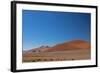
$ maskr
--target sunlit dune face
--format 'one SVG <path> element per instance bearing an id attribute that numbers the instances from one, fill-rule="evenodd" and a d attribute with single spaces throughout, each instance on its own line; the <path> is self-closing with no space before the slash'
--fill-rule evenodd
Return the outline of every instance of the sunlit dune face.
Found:
<path id="1" fill-rule="evenodd" d="M 71 46 L 73 46 L 73 48 L 76 47 L 74 48 L 86 49 L 90 49 L 91 47 L 89 42 L 85 41 L 77 40 L 79 41 L 73 41 L 68 44 Z"/>
<path id="2" fill-rule="evenodd" d="M 74 40 L 76 41 L 72 41 L 61 44 L 59 44 L 55 46 L 50 49 L 46 50 L 50 52 L 51 51 L 62 51 L 69 50 L 82 49 L 90 49 L 91 48 L 90 43 L 89 43 L 85 41 L 79 40 Z"/>
<path id="3" fill-rule="evenodd" d="M 82 40 L 73 40 L 75 41 L 64 42 L 66 43 L 56 44 L 56 45 L 52 47 L 46 46 L 42 46 L 38 48 L 35 48 L 28 51 L 30 52 L 48 52 L 59 51 L 63 51 L 72 50 L 85 49 L 90 49 L 91 47 L 90 43 L 86 41 Z"/>

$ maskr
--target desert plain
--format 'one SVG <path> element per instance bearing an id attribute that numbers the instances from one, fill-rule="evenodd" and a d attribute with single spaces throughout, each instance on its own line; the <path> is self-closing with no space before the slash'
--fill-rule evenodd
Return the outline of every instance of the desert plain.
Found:
<path id="1" fill-rule="evenodd" d="M 22 62 L 26 63 L 29 62 L 45 62 L 49 61 L 47 62 L 52 61 L 61 61 L 74 60 L 72 61 L 77 60 L 84 60 L 91 59 L 91 46 L 89 42 L 82 40 L 72 40 L 74 41 L 70 41 L 62 43 L 57 44 L 51 47 L 47 46 L 43 46 L 43 45 L 37 48 L 34 48 L 27 51 L 23 51 L 22 56 Z"/>

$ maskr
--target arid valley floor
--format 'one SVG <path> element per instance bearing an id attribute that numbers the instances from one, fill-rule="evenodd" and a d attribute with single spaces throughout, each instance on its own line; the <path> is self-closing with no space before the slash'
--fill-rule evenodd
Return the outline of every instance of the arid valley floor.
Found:
<path id="1" fill-rule="evenodd" d="M 91 53 L 90 44 L 85 41 L 72 41 L 70 42 L 64 43 L 55 45 L 54 47 L 43 46 L 36 49 L 32 49 L 28 51 L 23 53 L 23 55 L 22 59 L 23 57 L 22 61 L 25 62 L 38 62 L 53 61 L 62 61 L 67 60 L 65 61 L 70 60 L 84 60 L 91 59 Z"/>
<path id="2" fill-rule="evenodd" d="M 70 60 L 81 60 L 90 59 L 90 50 L 71 50 L 69 51 L 54 52 L 47 52 L 43 53 L 45 52 L 39 53 L 34 53 L 29 56 L 30 55 L 25 55 L 23 58 L 23 62 L 32 62 L 45 61 L 57 61 Z"/>

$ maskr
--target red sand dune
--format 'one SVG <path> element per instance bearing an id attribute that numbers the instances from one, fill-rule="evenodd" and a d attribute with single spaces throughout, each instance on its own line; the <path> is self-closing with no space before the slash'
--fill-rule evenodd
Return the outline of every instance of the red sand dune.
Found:
<path id="1" fill-rule="evenodd" d="M 46 46 L 41 46 L 41 47 L 29 50 L 28 52 L 48 52 L 61 51 L 71 50 L 82 49 L 90 49 L 91 47 L 90 48 L 90 43 L 86 41 L 82 40 L 73 40 L 75 41 L 64 42 L 66 43 L 56 44 L 56 45 L 52 47 Z"/>
<path id="2" fill-rule="evenodd" d="M 88 41 L 78 40 L 73 40 L 75 41 L 66 42 L 61 44 L 55 45 L 56 46 L 52 47 L 51 48 L 46 50 L 47 52 L 58 51 L 72 50 L 79 49 L 90 49 L 91 47 L 90 48 L 90 43 L 86 42 Z"/>
<path id="3" fill-rule="evenodd" d="M 34 48 L 30 50 L 26 51 L 23 51 L 23 57 L 22 58 L 23 62 L 37 62 L 42 61 L 40 62 L 45 61 L 56 61 L 71 60 L 81 60 L 90 59 L 91 58 L 91 54 L 89 53 L 91 53 L 90 48 L 91 50 L 90 43 L 89 42 L 82 40 L 72 40 L 74 41 L 63 42 L 65 43 L 56 44 L 56 45 L 52 47 L 46 46 L 42 46 L 38 48 Z"/>

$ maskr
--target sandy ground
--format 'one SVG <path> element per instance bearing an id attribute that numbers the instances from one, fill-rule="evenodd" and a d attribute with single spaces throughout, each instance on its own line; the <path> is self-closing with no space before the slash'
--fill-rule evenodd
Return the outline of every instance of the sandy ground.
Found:
<path id="1" fill-rule="evenodd" d="M 91 56 L 90 49 L 81 49 L 77 50 L 71 50 L 63 51 L 49 52 L 41 52 L 28 54 L 24 54 L 23 57 L 22 61 L 25 62 L 39 62 L 52 61 L 62 61 L 67 60 L 65 61 L 70 60 L 82 60 L 91 59 Z"/>

